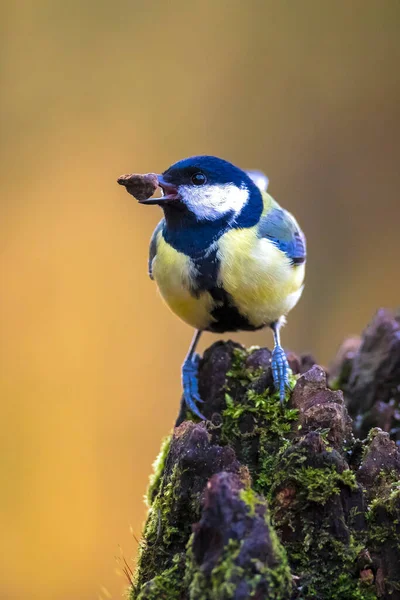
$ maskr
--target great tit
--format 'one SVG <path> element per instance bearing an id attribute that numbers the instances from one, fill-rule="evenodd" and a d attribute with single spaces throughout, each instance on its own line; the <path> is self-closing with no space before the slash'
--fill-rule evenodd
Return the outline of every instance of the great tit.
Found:
<path id="1" fill-rule="evenodd" d="M 286 356 L 280 342 L 280 329 L 285 321 L 285 316 L 296 304 L 302 294 L 306 259 L 306 244 L 305 237 L 294 217 L 280 206 L 267 192 L 268 180 L 260 171 L 245 171 L 222 159 L 211 156 L 194 156 L 173 164 L 157 179 L 163 195 L 143 202 L 162 206 L 164 217 L 157 226 L 151 238 L 149 258 L 149 274 L 156 282 L 163 298 L 173 312 L 196 330 L 182 368 L 183 397 L 188 408 L 200 418 L 204 419 L 196 403 L 202 402 L 199 395 L 197 374 L 199 357 L 195 352 L 202 331 L 221 333 L 243 330 L 254 331 L 267 326 L 271 328 L 274 336 L 274 347 L 271 360 L 274 383 L 283 403 L 290 370 Z"/>

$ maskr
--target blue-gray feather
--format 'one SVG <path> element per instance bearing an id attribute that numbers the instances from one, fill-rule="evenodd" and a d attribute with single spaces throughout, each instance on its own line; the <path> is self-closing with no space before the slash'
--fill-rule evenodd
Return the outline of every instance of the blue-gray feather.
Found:
<path id="1" fill-rule="evenodd" d="M 282 208 L 273 207 L 270 212 L 261 218 L 257 232 L 259 237 L 269 239 L 282 251 L 289 257 L 293 264 L 301 264 L 305 262 L 306 258 L 306 241 L 303 233 L 292 216 Z"/>
<path id="2" fill-rule="evenodd" d="M 149 276 L 153 281 L 152 266 L 152 262 L 156 255 L 157 251 L 157 236 L 159 232 L 163 229 L 165 222 L 164 217 L 158 224 L 155 229 L 152 235 L 150 242 L 149 252 L 148 267 L 148 272 Z"/>

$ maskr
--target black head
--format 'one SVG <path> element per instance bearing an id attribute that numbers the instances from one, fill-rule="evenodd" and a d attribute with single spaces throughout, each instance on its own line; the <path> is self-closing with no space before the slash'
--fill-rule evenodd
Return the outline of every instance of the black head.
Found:
<path id="1" fill-rule="evenodd" d="M 248 203 L 253 193 L 259 195 L 259 191 L 251 179 L 243 170 L 224 160 L 213 156 L 196 156 L 179 161 L 167 169 L 159 178 L 159 183 L 164 192 L 164 196 L 158 202 L 161 206 L 166 207 L 166 205 L 190 212 L 199 221 L 209 221 L 216 220 L 229 215 L 233 217 L 241 212 Z"/>

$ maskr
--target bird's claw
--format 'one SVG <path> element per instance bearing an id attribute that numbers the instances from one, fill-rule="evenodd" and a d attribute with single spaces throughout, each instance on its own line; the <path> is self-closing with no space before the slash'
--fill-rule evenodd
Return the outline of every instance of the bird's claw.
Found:
<path id="1" fill-rule="evenodd" d="M 273 377 L 275 388 L 279 393 L 281 405 L 284 402 L 286 394 L 286 389 L 290 387 L 289 384 L 289 374 L 292 373 L 284 350 L 280 345 L 276 345 L 272 353 L 271 364 Z"/>
<path id="2" fill-rule="evenodd" d="M 194 354 L 192 358 L 185 361 L 182 367 L 182 378 L 183 394 L 184 400 L 189 410 L 202 420 L 207 419 L 199 410 L 196 403 L 204 403 L 199 394 L 198 385 L 198 368 L 200 357 L 198 354 Z"/>

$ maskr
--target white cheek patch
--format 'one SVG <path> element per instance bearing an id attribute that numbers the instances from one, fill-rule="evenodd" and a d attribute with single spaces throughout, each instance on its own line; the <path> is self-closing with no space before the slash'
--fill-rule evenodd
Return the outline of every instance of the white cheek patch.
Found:
<path id="1" fill-rule="evenodd" d="M 190 211 L 194 213 L 199 220 L 213 220 L 231 212 L 238 214 L 247 202 L 249 197 L 249 191 L 246 186 L 240 187 L 227 183 L 229 184 L 194 186 L 189 186 L 183 185 L 178 188 L 179 193 Z"/>

